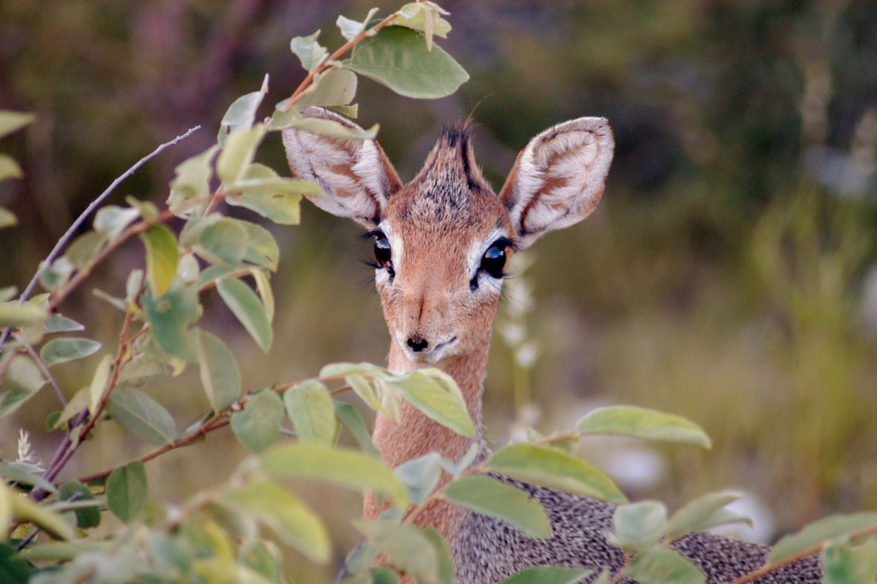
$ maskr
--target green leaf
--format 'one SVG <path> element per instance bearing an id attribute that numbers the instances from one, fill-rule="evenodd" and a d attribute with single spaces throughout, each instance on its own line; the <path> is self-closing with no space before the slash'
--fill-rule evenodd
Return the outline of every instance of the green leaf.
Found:
<path id="1" fill-rule="evenodd" d="M 79 359 L 92 355 L 100 349 L 101 345 L 99 342 L 82 338 L 58 338 L 49 341 L 40 349 L 40 356 L 46 365 L 51 365 Z"/>
<path id="2" fill-rule="evenodd" d="M 253 269 L 249 272 L 253 277 L 267 317 L 269 322 L 273 321 L 275 310 L 275 304 L 272 289 L 268 278 L 263 269 Z"/>
<path id="3" fill-rule="evenodd" d="M 1 542 L 6 541 L 8 536 L 10 527 L 14 519 L 13 506 L 13 498 L 19 495 L 13 494 L 4 482 L 0 481 L 0 546 L 6 545 Z M 0 554 L 4 553 L 3 547 L 0 547 Z"/>
<path id="4" fill-rule="evenodd" d="M 442 386 L 419 371 L 415 371 L 406 375 L 392 378 L 388 381 L 399 391 L 401 396 L 428 417 L 454 431 L 464 437 L 475 438 L 476 431 L 470 417 L 464 400 L 443 389 Z"/>
<path id="5" fill-rule="evenodd" d="M 379 10 L 376 8 L 372 8 L 362 22 L 356 21 L 343 16 L 339 15 L 336 21 L 336 24 L 344 38 L 349 41 L 353 39 L 364 31 L 374 15 Z"/>
<path id="6" fill-rule="evenodd" d="M 429 2 L 408 3 L 399 10 L 399 15 L 392 21 L 393 25 L 402 26 L 423 32 L 425 36 L 428 50 L 432 50 L 432 41 L 433 35 L 446 38 L 451 29 L 451 25 L 438 14 L 450 14 L 441 9 L 436 4 Z"/>
<path id="7" fill-rule="evenodd" d="M 522 443 L 508 446 L 495 453 L 490 459 L 489 464 L 491 470 L 525 482 L 565 491 L 571 493 L 617 503 L 626 503 L 627 499 L 610 478 L 601 471 L 584 461 L 553 448 Z"/>
<path id="8" fill-rule="evenodd" d="M 358 410 L 350 404 L 333 399 L 335 410 L 335 414 L 342 424 L 348 429 L 363 451 L 374 458 L 380 459 L 380 453 L 374 445 L 367 427 Z"/>
<path id="9" fill-rule="evenodd" d="M 432 452 L 403 463 L 395 468 L 394 473 L 407 485 L 409 498 L 415 505 L 421 503 L 434 491 L 442 476 L 442 458 L 438 453 Z"/>
<path id="10" fill-rule="evenodd" d="M 843 536 L 867 527 L 877 526 L 877 512 L 862 512 L 848 515 L 833 515 L 809 524 L 797 533 L 781 538 L 774 547 L 767 559 L 767 563 L 773 563 L 780 562 L 812 547 Z"/>
<path id="11" fill-rule="evenodd" d="M 439 531 L 431 526 L 427 526 L 420 532 L 429 539 L 436 553 L 438 561 L 438 576 L 440 581 L 447 584 L 451 584 L 454 582 L 455 568 L 452 556 L 443 537 Z"/>
<path id="12" fill-rule="evenodd" d="M 256 150 L 264 137 L 266 129 L 260 124 L 248 130 L 235 130 L 230 133 L 216 163 L 216 171 L 220 179 L 227 185 L 233 184 L 243 178 L 246 170 L 252 163 Z"/>
<path id="13" fill-rule="evenodd" d="M 104 356 L 98 365 L 89 387 L 88 396 L 88 409 L 90 414 L 94 416 L 105 397 L 108 389 L 108 383 L 113 360 L 110 354 Z"/>
<path id="14" fill-rule="evenodd" d="M 51 511 L 33 501 L 29 498 L 12 495 L 4 485 L 0 484 L 0 490 L 7 491 L 11 505 L 13 517 L 18 521 L 25 522 L 30 522 L 39 527 L 58 539 L 73 539 L 75 535 L 71 527 L 60 514 Z"/>
<path id="15" fill-rule="evenodd" d="M 176 429 L 174 420 L 165 408 L 146 394 L 135 389 L 123 387 L 115 387 L 107 403 L 106 410 L 109 416 L 123 427 L 150 443 L 160 445 L 173 443 L 176 436 Z"/>
<path id="16" fill-rule="evenodd" d="M 196 352 L 200 368 L 200 377 L 210 405 L 215 413 L 219 413 L 233 404 L 241 394 L 241 379 L 239 370 L 234 356 L 221 339 L 209 333 L 199 330 L 196 335 Z"/>
<path id="17" fill-rule="evenodd" d="M 365 376 L 389 379 L 394 376 L 391 372 L 385 369 L 369 363 L 361 363 L 357 364 L 353 363 L 340 362 L 325 365 L 319 372 L 319 378 L 334 378 L 341 379 L 350 376 Z"/>
<path id="18" fill-rule="evenodd" d="M 555 566 L 536 566 L 524 570 L 507 579 L 503 580 L 500 584 L 575 584 L 583 579 L 593 573 L 593 570 Z"/>
<path id="19" fill-rule="evenodd" d="M 269 78 L 267 73 L 260 90 L 256 92 L 249 93 L 235 100 L 226 112 L 221 122 L 221 128 L 219 136 L 219 145 L 223 146 L 226 138 L 229 132 L 237 130 L 249 130 L 253 125 L 258 108 L 268 90 L 268 84 Z"/>
<path id="20" fill-rule="evenodd" d="M 144 464 L 139 461 L 133 461 L 123 466 L 118 468 L 111 473 L 106 482 L 106 490 L 107 502 L 110 509 L 119 519 L 126 523 L 135 519 L 145 505 L 148 489 L 146 472 Z"/>
<path id="21" fill-rule="evenodd" d="M 152 336 L 158 344 L 161 349 L 169 355 L 189 361 L 194 360 L 196 356 L 193 348 L 194 339 L 189 328 L 199 318 L 201 310 L 198 300 L 197 290 L 191 285 L 170 291 L 160 298 L 155 299 L 148 288 L 140 299 L 147 319 L 152 329 Z"/>
<path id="22" fill-rule="evenodd" d="M 378 519 L 370 521 L 354 521 L 355 527 L 366 536 L 367 540 L 372 544 L 395 566 L 419 579 L 429 582 L 443 581 L 450 584 L 450 582 L 441 578 L 443 569 L 440 552 L 434 544 L 434 538 L 425 534 L 425 531 L 410 524 L 400 525 L 390 521 Z"/>
<path id="23" fill-rule="evenodd" d="M 210 263 L 233 267 L 239 265 L 243 258 L 246 251 L 249 238 L 246 230 L 234 220 L 217 216 L 216 220 L 211 221 L 198 230 L 197 237 L 194 247 L 196 253 Z"/>
<path id="24" fill-rule="evenodd" d="M 27 562 L 19 558 L 14 547 L 6 543 L 0 543 L 0 582 L 7 584 L 27 584 L 30 578 L 31 570 Z M 1 525 L 7 525 L 8 520 Z M 0 538 L 2 538 L 3 533 L 0 533 Z"/>
<path id="25" fill-rule="evenodd" d="M 81 270 L 90 264 L 104 249 L 108 241 L 108 237 L 105 233 L 101 233 L 94 231 L 89 231 L 78 237 L 74 240 L 66 250 L 64 255 L 76 269 Z"/>
<path id="26" fill-rule="evenodd" d="M 83 325 L 71 319 L 58 314 L 54 314 L 47 319 L 43 324 L 43 330 L 45 334 L 49 334 L 65 332 L 77 332 L 86 329 Z"/>
<path id="27" fill-rule="evenodd" d="M 370 382 L 365 377 L 356 375 L 345 376 L 345 381 L 362 400 L 369 407 L 388 418 L 392 418 L 392 414 L 385 406 L 382 401 L 377 395 Z"/>
<path id="28" fill-rule="evenodd" d="M 46 265 L 45 262 L 41 262 L 39 270 L 39 281 L 41 286 L 48 291 L 55 291 L 66 283 L 69 279 L 74 269 L 73 265 L 65 256 L 57 258 L 51 265 Z"/>
<path id="29" fill-rule="evenodd" d="M 120 373 L 117 382 L 119 385 L 123 385 L 131 387 L 141 387 L 154 378 L 168 374 L 166 364 L 141 355 L 126 364 Z"/>
<path id="30" fill-rule="evenodd" d="M 680 416 L 672 415 L 649 409 L 630 406 L 613 406 L 594 410 L 582 418 L 577 425 L 577 431 L 583 434 L 599 434 L 628 436 L 650 440 L 666 441 L 700 446 L 704 448 L 711 448 L 711 441 L 704 431 L 696 424 Z"/>
<path id="31" fill-rule="evenodd" d="M 824 573 L 822 583 L 827 584 L 873 584 L 877 575 L 877 542 L 872 537 L 858 547 L 851 547 L 847 538 L 840 538 L 822 551 L 820 557 Z"/>
<path id="32" fill-rule="evenodd" d="M 7 227 L 12 227 L 18 224 L 18 219 L 15 214 L 10 211 L 6 208 L 0 207 L 0 229 Z M 0 164 L 2 164 L 2 160 L 0 160 Z"/>
<path id="33" fill-rule="evenodd" d="M 640 552 L 660 541 L 664 536 L 667 525 L 667 510 L 663 503 L 655 501 L 643 501 L 635 503 L 620 505 L 616 508 L 613 519 L 614 534 L 610 533 L 608 538 L 613 544 L 628 550 Z"/>
<path id="34" fill-rule="evenodd" d="M 319 195 L 319 187 L 311 182 L 279 177 L 270 167 L 255 163 L 248 167 L 244 176 L 230 187 L 241 193 L 239 197 L 233 194 L 226 197 L 226 202 L 231 205 L 247 208 L 278 224 L 289 225 L 298 224 L 300 217 L 299 203 L 303 194 Z"/>
<path id="35" fill-rule="evenodd" d="M 290 47 L 292 52 L 299 57 L 303 67 L 308 71 L 312 71 L 322 64 L 329 55 L 328 51 L 315 40 L 319 37 L 321 31 L 319 30 L 311 35 L 303 37 L 295 37 L 291 40 Z"/>
<path id="36" fill-rule="evenodd" d="M 64 483 L 60 488 L 58 496 L 60 500 L 67 501 L 91 501 L 95 499 L 94 495 L 90 489 L 81 483 L 75 480 L 71 480 Z M 77 526 L 82 529 L 86 529 L 97 527 L 101 521 L 101 517 L 100 510 L 95 507 L 87 507 L 74 510 L 77 521 Z"/>
<path id="37" fill-rule="evenodd" d="M 294 494 L 273 482 L 265 480 L 255 480 L 239 488 L 229 488 L 224 491 L 220 500 L 221 504 L 235 510 L 251 514 L 274 531 L 285 543 L 297 549 L 315 561 L 321 563 L 326 563 L 330 558 L 331 546 L 327 529 L 319 517 L 312 511 Z"/>
<path id="38" fill-rule="evenodd" d="M 283 404 L 280 398 L 270 389 L 265 389 L 249 397 L 242 410 L 234 413 L 231 417 L 231 427 L 238 440 L 245 446 L 254 452 L 259 453 L 266 449 L 277 438 L 283 416 Z"/>
<path id="39" fill-rule="evenodd" d="M 38 487 L 48 492 L 53 494 L 58 492 L 52 483 L 25 469 L 21 463 L 10 463 L 0 461 L 0 476 L 10 483 L 16 483 L 33 487 Z"/>
<path id="40" fill-rule="evenodd" d="M 19 409 L 24 403 L 35 395 L 47 382 L 39 368 L 30 358 L 22 355 L 15 355 L 12 359 L 5 374 L 0 381 L 0 387 L 7 390 L 0 401 L 0 419 L 5 418 Z"/>
<path id="41" fill-rule="evenodd" d="M 107 205 L 97 211 L 93 224 L 95 231 L 104 234 L 111 239 L 119 235 L 129 224 L 140 216 L 139 210 L 131 207 L 124 208 L 116 205 Z"/>
<path id="42" fill-rule="evenodd" d="M 159 298 L 165 295 L 176 273 L 179 256 L 176 237 L 168 228 L 161 224 L 154 224 L 139 235 L 146 248 L 146 271 L 148 284 L 154 298 Z"/>
<path id="43" fill-rule="evenodd" d="M 306 380 L 284 391 L 283 401 L 288 415 L 292 421 L 297 435 L 300 440 L 333 445 L 336 435 L 336 426 L 335 409 L 331 397 L 325 385 L 315 380 Z"/>
<path id="44" fill-rule="evenodd" d="M 276 271 L 278 266 L 280 252 L 276 241 L 271 233 L 263 227 L 249 222 L 241 221 L 237 222 L 247 231 L 247 248 L 243 259 L 254 264 L 268 268 L 272 271 Z"/>
<path id="45" fill-rule="evenodd" d="M 688 503 L 679 509 L 670 517 L 667 527 L 667 538 L 671 541 L 678 539 L 688 533 L 696 531 L 704 531 L 715 526 L 730 523 L 745 522 L 752 526 L 752 521 L 748 518 L 725 509 L 726 505 L 740 498 L 740 493 L 714 493 L 703 496 Z"/>
<path id="46" fill-rule="evenodd" d="M 23 177 L 23 172 L 17 161 L 10 156 L 5 154 L 0 154 L 0 181 L 3 181 L 12 178 L 18 179 Z M 12 214 L 7 211 L 10 215 Z"/>
<path id="47" fill-rule="evenodd" d="M 89 396 L 89 388 L 84 388 L 77 391 L 69 401 L 53 424 L 52 429 L 56 429 L 61 427 L 75 417 L 79 413 L 88 408 Z"/>
<path id="48" fill-rule="evenodd" d="M 294 107 L 284 111 L 275 111 L 268 129 L 275 130 L 294 129 L 344 140 L 362 140 L 375 138 L 379 129 L 377 123 L 367 130 L 358 129 L 358 127 L 345 125 L 337 121 L 323 118 L 302 116 Z"/>
<path id="49" fill-rule="evenodd" d="M 206 199 L 210 194 L 210 181 L 213 175 L 211 161 L 220 148 L 215 145 L 204 152 L 188 159 L 179 164 L 175 169 L 175 177 L 170 184 L 170 192 L 166 203 L 170 210 L 174 211 L 177 216 L 186 217 L 193 215 L 200 216 L 204 211 L 207 205 Z M 200 204 L 182 211 L 176 210 L 190 201 L 203 200 Z"/>
<path id="50" fill-rule="evenodd" d="M 0 327 L 5 327 L 10 326 L 15 327 L 19 327 L 42 322 L 48 318 L 48 313 L 41 307 L 27 304 L 19 305 L 15 302 L 8 302 L 4 303 L 0 303 Z"/>
<path id="51" fill-rule="evenodd" d="M 225 279 L 217 282 L 217 290 L 225 303 L 254 339 L 263 352 L 267 352 L 271 345 L 273 337 L 272 329 L 263 305 L 253 290 L 239 279 Z"/>
<path id="52" fill-rule="evenodd" d="M 551 537 L 551 528 L 544 510 L 538 501 L 521 489 L 484 475 L 471 475 L 450 482 L 445 488 L 442 496 L 445 500 L 504 521 L 533 538 L 541 539 Z"/>
<path id="53" fill-rule="evenodd" d="M 305 92 L 296 104 L 298 108 L 313 105 L 325 107 L 347 105 L 353 100 L 357 87 L 357 79 L 354 73 L 346 69 L 333 67 L 316 76 L 313 83 Z"/>
<path id="54" fill-rule="evenodd" d="M 363 41 L 356 46 L 351 57 L 343 62 L 344 66 L 384 85 L 401 95 L 414 98 L 440 98 L 451 94 L 470 77 L 457 62 L 439 47 L 435 46 L 429 51 L 424 36 L 408 28 L 397 26 L 388 26 L 374 36 Z"/>
<path id="55" fill-rule="evenodd" d="M 354 450 L 333 447 L 316 443 L 296 443 L 277 446 L 264 453 L 261 458 L 261 464 L 266 473 L 278 478 L 308 478 L 328 481 L 361 491 L 368 489 L 391 496 L 397 506 L 404 508 L 408 503 L 403 483 L 386 467 L 379 461 Z"/>
<path id="56" fill-rule="evenodd" d="M 4 137 L 32 123 L 36 118 L 35 114 L 24 113 L 7 110 L 0 110 L 0 138 Z"/>
<path id="57" fill-rule="evenodd" d="M 706 584 L 706 579 L 696 565 L 675 551 L 664 548 L 652 548 L 636 556 L 626 572 L 628 577 L 642 584 Z"/>

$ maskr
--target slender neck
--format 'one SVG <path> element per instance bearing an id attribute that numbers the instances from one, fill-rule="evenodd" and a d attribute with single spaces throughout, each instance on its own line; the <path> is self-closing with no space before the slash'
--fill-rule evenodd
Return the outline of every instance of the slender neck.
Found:
<path id="1" fill-rule="evenodd" d="M 381 453 L 384 462 L 393 467 L 430 452 L 438 452 L 444 457 L 456 460 L 468 450 L 474 440 L 462 436 L 424 416 L 420 411 L 403 401 L 400 408 L 400 419 L 399 424 L 378 414 L 372 439 Z M 471 417 L 478 433 L 477 441 L 481 442 L 482 401 L 483 383 L 489 349 L 490 339 L 489 334 L 473 353 L 448 359 L 435 365 L 456 380 L 464 397 Z M 392 343 L 389 355 L 389 369 L 395 372 L 406 372 L 419 368 L 405 357 L 404 353 Z"/>

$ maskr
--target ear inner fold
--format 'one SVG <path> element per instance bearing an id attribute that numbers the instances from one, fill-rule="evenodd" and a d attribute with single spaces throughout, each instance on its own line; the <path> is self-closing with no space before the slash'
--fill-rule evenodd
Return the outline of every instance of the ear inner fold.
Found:
<path id="1" fill-rule="evenodd" d="M 315 181 L 321 188 L 323 195 L 309 198 L 317 206 L 336 216 L 349 217 L 369 227 L 375 227 L 381 220 L 386 203 L 391 195 L 401 188 L 401 182 L 395 170 L 376 140 L 346 140 L 293 129 L 283 131 L 283 140 L 291 170 L 297 178 Z M 337 114 L 321 108 L 312 107 L 303 109 L 301 113 L 308 117 L 317 117 L 337 122 L 349 128 L 361 129 L 356 124 Z"/>
<path id="2" fill-rule="evenodd" d="M 500 195 L 500 199 L 507 209 L 518 236 L 518 245 L 525 248 L 545 232 L 566 227 L 583 219 L 592 212 L 602 197 L 606 176 L 613 156 L 614 142 L 607 120 L 600 118 L 580 118 L 556 126 L 534 137 L 520 154 Z"/>

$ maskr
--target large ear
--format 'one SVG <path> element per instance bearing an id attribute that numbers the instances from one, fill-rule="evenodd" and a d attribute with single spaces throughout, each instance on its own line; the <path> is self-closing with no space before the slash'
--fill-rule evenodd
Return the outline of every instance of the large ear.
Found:
<path id="1" fill-rule="evenodd" d="M 521 152 L 499 196 L 509 213 L 514 228 L 517 232 L 517 244 L 522 248 L 527 247 L 545 232 L 566 227 L 583 219 L 592 212 L 601 199 L 614 148 L 614 140 L 607 120 L 603 118 L 585 117 L 559 124 L 533 138 Z"/>
<path id="2" fill-rule="evenodd" d="M 401 188 L 402 184 L 394 168 L 376 140 L 347 140 L 289 128 L 281 133 L 292 173 L 297 178 L 315 181 L 321 188 L 323 196 L 310 196 L 310 200 L 319 207 L 336 216 L 349 217 L 371 228 L 376 227 L 380 222 L 389 197 Z M 363 131 L 360 127 L 339 114 L 317 107 L 303 108 L 301 113 L 307 117 L 331 120 L 351 129 Z"/>

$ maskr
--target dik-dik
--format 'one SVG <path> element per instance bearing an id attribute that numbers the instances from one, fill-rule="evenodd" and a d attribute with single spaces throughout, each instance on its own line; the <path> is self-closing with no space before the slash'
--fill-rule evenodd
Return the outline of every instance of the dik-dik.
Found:
<path id="1" fill-rule="evenodd" d="M 539 134 L 521 151 L 500 194 L 496 196 L 475 162 L 469 132 L 465 127 L 444 131 L 422 169 L 410 183 L 404 185 L 376 140 L 348 141 L 292 130 L 285 131 L 283 138 L 292 171 L 297 177 L 317 181 L 325 196 L 311 198 L 316 205 L 337 216 L 351 218 L 366 226 L 374 240 L 375 279 L 390 334 L 389 369 L 399 373 L 423 367 L 438 367 L 457 380 L 479 433 L 477 440 L 483 461 L 489 454 L 481 436 L 482 390 L 492 326 L 502 289 L 505 265 L 510 255 L 529 246 L 544 233 L 571 225 L 587 217 L 600 201 L 613 153 L 614 139 L 606 119 L 587 117 L 562 123 Z M 525 568 L 545 564 L 616 570 L 623 564 L 623 553 L 607 542 L 604 533 L 610 528 L 614 505 L 508 479 L 541 502 L 551 522 L 552 538 L 533 540 L 503 522 L 441 501 L 417 517 L 419 525 L 434 525 L 443 533 L 454 557 L 459 584 L 495 583 Z M 455 461 L 467 451 L 473 442 L 430 420 L 403 401 L 400 424 L 378 415 L 373 438 L 385 462 L 393 467 L 434 450 Z M 762 565 L 769 548 L 696 532 L 673 545 L 702 569 L 710 583 L 728 582 Z M 820 583 L 821 569 L 813 558 L 772 573 L 758 582 Z M 351 128 L 359 128 L 343 116 L 312 107 L 304 115 L 331 119 Z M 379 512 L 372 499 L 366 499 L 365 517 L 375 517 Z"/>

